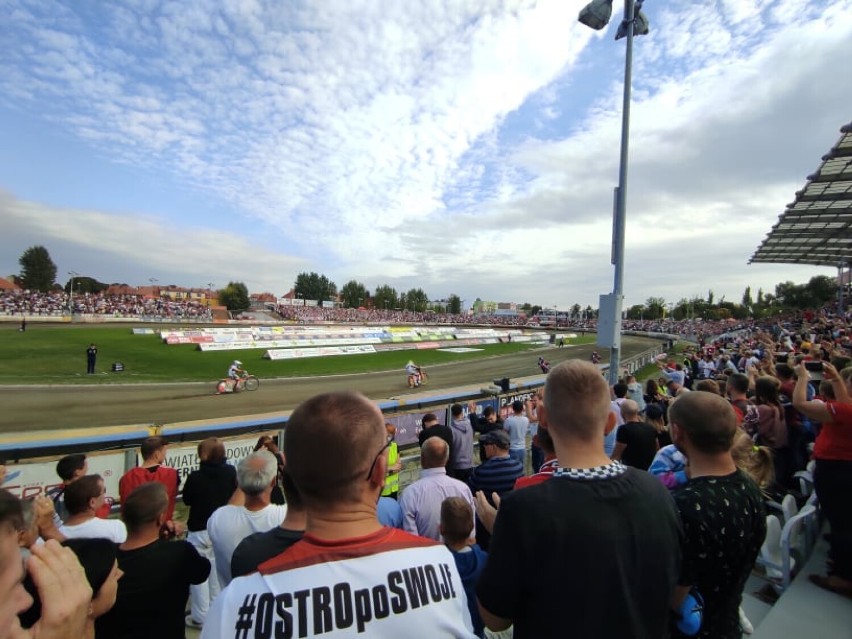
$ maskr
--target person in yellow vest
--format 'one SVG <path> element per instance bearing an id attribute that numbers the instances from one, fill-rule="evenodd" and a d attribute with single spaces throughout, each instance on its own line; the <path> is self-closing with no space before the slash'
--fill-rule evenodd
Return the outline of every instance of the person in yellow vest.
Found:
<path id="1" fill-rule="evenodd" d="M 387 477 L 382 491 L 381 496 L 386 497 L 390 497 L 394 499 L 398 499 L 400 474 L 402 467 L 397 443 L 394 441 L 396 433 L 396 427 L 390 423 L 385 424 L 389 444 Z"/>

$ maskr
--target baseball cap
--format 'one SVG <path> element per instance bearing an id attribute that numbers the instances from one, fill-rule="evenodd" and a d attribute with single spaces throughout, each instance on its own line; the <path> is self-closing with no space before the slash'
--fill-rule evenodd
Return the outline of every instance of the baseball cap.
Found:
<path id="1" fill-rule="evenodd" d="M 480 445 L 491 444 L 495 445 L 503 449 L 508 449 L 510 445 L 510 441 L 507 433 L 502 430 L 493 430 L 481 435 L 479 439 Z"/>

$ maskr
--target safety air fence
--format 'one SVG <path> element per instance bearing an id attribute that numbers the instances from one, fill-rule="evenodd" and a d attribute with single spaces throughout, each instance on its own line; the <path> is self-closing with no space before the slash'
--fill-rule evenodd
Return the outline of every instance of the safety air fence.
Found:
<path id="1" fill-rule="evenodd" d="M 235 464 L 252 452 L 260 435 L 269 434 L 283 443 L 289 412 L 270 415 L 189 423 L 160 424 L 94 428 L 74 431 L 73 436 L 56 431 L 5 434 L 0 442 L 0 459 L 5 460 L 7 473 L 2 487 L 21 497 L 30 497 L 42 494 L 60 482 L 55 471 L 56 461 L 63 455 L 82 452 L 87 455 L 89 472 L 103 476 L 108 496 L 118 503 L 118 481 L 123 473 L 139 464 L 138 446 L 147 436 L 163 435 L 169 443 L 165 464 L 177 470 L 182 481 L 199 466 L 197 445 L 202 439 L 213 436 L 222 438 L 229 463 Z M 476 401 L 478 413 L 486 406 L 496 408 L 502 417 L 508 416 L 513 400 L 528 400 L 545 382 L 545 375 L 512 380 L 507 393 L 500 386 L 472 387 L 444 390 L 378 402 L 386 421 L 395 425 L 403 464 L 401 483 L 403 487 L 418 478 L 420 470 L 418 440 L 424 414 L 433 413 L 441 423 L 449 423 L 451 404 L 460 403 L 467 415 L 469 401 Z M 669 348 L 676 337 L 660 334 L 642 334 L 662 340 L 658 345 L 622 362 L 622 370 L 634 372 L 651 363 Z M 607 366 L 602 364 L 601 369 L 605 374 Z"/>

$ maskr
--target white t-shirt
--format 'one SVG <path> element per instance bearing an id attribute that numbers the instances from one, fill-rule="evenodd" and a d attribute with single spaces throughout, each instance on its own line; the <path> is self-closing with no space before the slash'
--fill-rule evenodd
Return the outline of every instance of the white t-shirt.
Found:
<path id="1" fill-rule="evenodd" d="M 118 544 L 124 543 L 127 538 L 127 531 L 125 525 L 122 521 L 115 519 L 102 519 L 95 517 L 80 524 L 72 525 L 63 524 L 58 530 L 67 538 L 103 538 L 108 539 Z"/>
<path id="2" fill-rule="evenodd" d="M 245 538 L 254 533 L 267 531 L 281 524 L 286 514 L 286 505 L 277 505 L 271 504 L 260 510 L 251 512 L 242 506 L 228 505 L 219 508 L 210 517 L 207 523 L 207 529 L 214 551 L 217 573 L 221 587 L 223 588 L 232 580 L 230 566 L 233 553 L 239 543 Z"/>
<path id="3" fill-rule="evenodd" d="M 453 556 L 444 545 L 396 529 L 384 528 L 375 533 L 354 539 L 321 542 L 308 535 L 277 557 L 261 565 L 262 571 L 234 579 L 212 603 L 202 631 L 202 639 L 224 639 L 265 636 L 270 632 L 295 637 L 323 637 L 329 639 L 403 637 L 407 639 L 432 639 L 437 638 L 474 639 L 465 590 Z"/>

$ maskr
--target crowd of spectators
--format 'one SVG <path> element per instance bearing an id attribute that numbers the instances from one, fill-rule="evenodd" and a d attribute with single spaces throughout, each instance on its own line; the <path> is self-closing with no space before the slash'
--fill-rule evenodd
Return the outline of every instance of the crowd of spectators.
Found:
<path id="1" fill-rule="evenodd" d="M 206 303 L 195 300 L 176 300 L 166 297 L 150 297 L 134 295 L 113 295 L 82 293 L 71 296 L 64 292 L 43 293 L 20 290 L 0 291 L 0 315 L 17 316 L 57 317 L 68 315 L 71 308 L 75 315 L 89 315 L 122 318 L 130 317 L 176 319 L 209 319 L 211 316 L 209 307 Z"/>
<path id="2" fill-rule="evenodd" d="M 102 477 L 88 474 L 84 458 L 60 459 L 64 520 L 57 521 L 58 496 L 21 501 L 0 490 L 0 637 L 142 637 L 151 633 L 138 619 L 158 619 L 158 635 L 182 638 L 185 625 L 202 627 L 202 638 L 266 635 L 276 628 L 300 635 L 431 636 L 476 637 L 513 630 L 515 637 L 569 636 L 736 637 L 751 627 L 741 608 L 742 594 L 767 530 L 765 500 L 793 490 L 792 474 L 813 459 L 816 496 L 831 529 L 829 574 L 809 576 L 819 587 L 852 599 L 852 524 L 847 498 L 852 490 L 852 334 L 847 318 L 826 313 L 753 327 L 748 332 L 702 341 L 684 359 L 659 361 L 660 374 L 643 388 L 632 376 L 609 388 L 594 364 L 570 359 L 552 368 L 537 402 L 513 406 L 510 419 L 454 404 L 448 425 L 427 414 L 419 438 L 423 471 L 418 481 L 396 492 L 399 468 L 394 453 L 394 434 L 373 402 L 354 391 L 317 395 L 300 404 L 290 417 L 283 451 L 266 441 L 230 471 L 219 439 L 200 443 L 201 468 L 188 478 L 191 540 L 179 540 L 184 528 L 171 519 L 178 477 L 166 464 L 166 441 L 155 436 L 142 443 L 142 464 L 121 478 L 122 520 L 101 520 L 105 492 Z M 528 455 L 523 437 L 533 426 L 542 464 L 527 475 Z M 184 612 L 191 588 L 211 582 L 201 605 Z M 108 539 L 113 552 L 86 550 L 90 538 Z M 389 502 L 400 514 L 389 528 L 381 517 Z M 31 578 L 22 582 L 21 546 Z M 482 457 L 476 464 L 473 451 L 477 439 Z M 283 506 L 272 496 L 283 489 Z"/>

